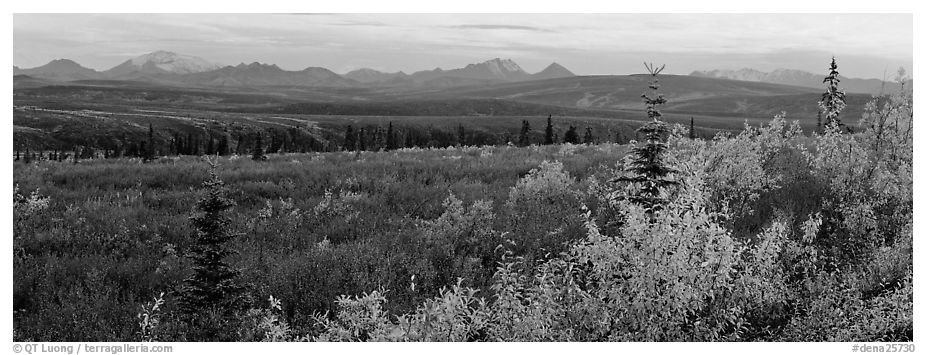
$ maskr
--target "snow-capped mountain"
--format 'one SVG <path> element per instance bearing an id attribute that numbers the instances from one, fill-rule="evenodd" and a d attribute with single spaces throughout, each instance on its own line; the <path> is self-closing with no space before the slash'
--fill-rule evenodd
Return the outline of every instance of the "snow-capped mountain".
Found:
<path id="1" fill-rule="evenodd" d="M 157 51 L 130 59 L 115 67 L 105 72 L 111 76 L 119 76 L 129 74 L 133 72 L 148 74 L 187 74 L 204 72 L 218 69 L 223 66 L 198 57 L 166 51 Z"/>

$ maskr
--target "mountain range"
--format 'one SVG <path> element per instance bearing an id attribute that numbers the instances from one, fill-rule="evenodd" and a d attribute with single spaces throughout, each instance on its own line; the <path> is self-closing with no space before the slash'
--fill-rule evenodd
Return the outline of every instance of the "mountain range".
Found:
<path id="1" fill-rule="evenodd" d="M 576 76 L 570 71 L 555 62 L 536 74 L 528 73 L 512 60 L 498 58 L 456 69 L 444 70 L 440 68 L 407 74 L 402 72 L 386 73 L 367 68 L 360 69 L 341 75 L 320 67 L 309 67 L 300 71 L 286 71 L 273 64 L 255 63 L 224 66 L 198 57 L 163 51 L 157 51 L 130 59 L 110 69 L 101 72 L 84 67 L 74 61 L 66 59 L 57 59 L 37 68 L 23 69 L 14 66 L 14 75 L 25 75 L 35 79 L 56 81 L 109 80 L 138 81 L 183 86 L 228 87 L 279 86 L 337 87 L 362 86 L 409 86 L 442 87 L 549 79 Z"/>
<path id="2" fill-rule="evenodd" d="M 737 70 L 723 70 L 693 71 L 690 76 L 727 79 L 745 81 L 772 83 L 822 89 L 825 75 L 790 69 L 777 69 L 770 72 L 765 72 L 749 68 L 745 68 Z M 876 95 L 882 93 L 896 91 L 900 84 L 874 79 L 857 79 L 840 76 L 839 87 L 849 93 L 860 93 Z"/>
<path id="3" fill-rule="evenodd" d="M 193 56 L 164 51 L 157 51 L 129 59 L 108 70 L 98 71 L 84 67 L 70 59 L 56 59 L 43 66 L 27 69 L 14 67 L 14 75 L 19 76 L 16 83 L 21 86 L 39 86 L 65 82 L 121 81 L 183 87 L 224 88 L 286 87 L 299 88 L 359 88 L 375 90 L 398 88 L 405 90 L 427 90 L 518 83 L 565 78 L 581 78 L 558 63 L 553 63 L 537 73 L 528 73 L 510 59 L 495 58 L 484 62 L 471 64 L 461 68 L 424 70 L 409 74 L 402 72 L 389 73 L 367 68 L 356 69 L 342 75 L 322 67 L 310 67 L 296 71 L 285 70 L 275 65 L 255 62 L 250 64 L 224 65 Z M 766 72 L 748 68 L 736 70 L 717 70 L 695 71 L 688 76 L 778 84 L 822 90 L 824 76 L 800 70 L 782 69 Z M 875 79 L 859 79 L 840 77 L 840 87 L 848 93 L 873 94 L 896 91 L 899 84 Z"/>

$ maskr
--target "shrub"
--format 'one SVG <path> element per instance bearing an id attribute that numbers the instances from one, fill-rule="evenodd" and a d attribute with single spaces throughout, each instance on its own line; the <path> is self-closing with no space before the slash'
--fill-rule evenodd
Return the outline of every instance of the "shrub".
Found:
<path id="1" fill-rule="evenodd" d="M 469 209 L 464 208 L 463 202 L 451 193 L 443 203 L 445 211 L 438 219 L 425 222 L 421 229 L 421 237 L 428 251 L 428 258 L 440 276 L 433 281 L 439 285 L 451 284 L 456 278 L 462 278 L 479 283 L 491 275 L 483 275 L 484 270 L 490 270 L 494 262 L 493 249 L 499 242 L 492 226 L 495 218 L 490 201 L 476 200 Z"/>
<path id="2" fill-rule="evenodd" d="M 507 238 L 514 242 L 512 250 L 517 255 L 523 256 L 529 261 L 543 256 L 548 253 L 554 255 L 565 249 L 565 243 L 574 237 L 573 230 L 580 227 L 577 211 L 579 204 L 579 193 L 573 189 L 575 182 L 568 172 L 563 170 L 563 163 L 556 161 L 543 161 L 539 167 L 531 170 L 510 189 L 505 205 L 509 224 Z"/>

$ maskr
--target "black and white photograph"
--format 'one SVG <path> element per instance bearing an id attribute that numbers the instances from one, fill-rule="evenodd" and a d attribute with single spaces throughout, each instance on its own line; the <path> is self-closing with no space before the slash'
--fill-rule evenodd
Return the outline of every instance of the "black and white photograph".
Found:
<path id="1" fill-rule="evenodd" d="M 315 342 L 694 343 L 825 343 L 829 353 L 914 352 L 913 277 L 913 99 L 914 15 L 912 11 L 731 13 L 527 12 L 373 12 L 360 6 L 354 11 L 207 13 L 12 12 L 11 141 L 12 190 L 12 342 L 14 353 L 185 353 L 198 343 L 299 342 L 300 353 L 318 351 Z"/>

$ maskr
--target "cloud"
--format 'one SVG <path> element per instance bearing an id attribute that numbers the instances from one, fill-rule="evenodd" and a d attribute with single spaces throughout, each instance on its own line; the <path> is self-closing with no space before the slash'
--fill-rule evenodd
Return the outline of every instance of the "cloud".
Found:
<path id="1" fill-rule="evenodd" d="M 859 70 L 867 68 L 864 75 L 880 77 L 885 67 L 912 61 L 912 15 L 872 14 L 434 14 L 319 14 L 252 14 L 235 13 L 229 14 L 14 14 L 13 43 L 14 64 L 24 67 L 40 66 L 55 58 L 70 58 L 92 68 L 106 69 L 125 60 L 115 53 L 143 53 L 164 49 L 226 63 L 259 61 L 273 63 L 287 69 L 300 69 L 307 66 L 344 67 L 349 65 L 376 66 L 389 71 L 414 71 L 437 66 L 449 68 L 495 57 L 509 57 L 525 67 L 541 68 L 555 60 L 577 73 L 619 73 L 639 70 L 639 62 L 647 58 L 662 58 L 675 71 L 710 69 L 716 66 L 752 66 L 757 62 L 786 68 L 802 64 L 792 58 L 813 61 L 808 68 L 818 69 L 817 56 L 771 55 L 784 52 L 821 51 L 840 59 L 855 56 L 893 58 L 857 62 Z M 846 69 L 854 67 L 847 60 Z"/>
<path id="2" fill-rule="evenodd" d="M 542 32 L 552 33 L 557 32 L 549 29 L 530 26 L 514 25 L 492 24 L 463 24 L 465 25 L 449 26 L 449 28 L 464 29 L 496 30 L 520 30 L 525 31 Z"/>

